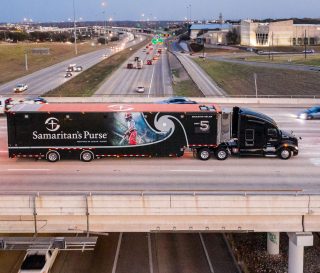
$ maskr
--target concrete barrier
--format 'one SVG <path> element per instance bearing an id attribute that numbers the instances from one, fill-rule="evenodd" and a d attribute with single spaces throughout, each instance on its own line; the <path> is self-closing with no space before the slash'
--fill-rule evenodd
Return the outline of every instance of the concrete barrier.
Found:
<path id="1" fill-rule="evenodd" d="M 270 97 L 257 98 L 253 97 L 208 97 L 204 98 L 200 97 L 192 97 L 189 99 L 202 103 L 233 104 L 231 105 L 246 104 L 271 105 L 281 105 L 286 106 L 303 105 L 307 106 L 316 105 L 320 105 L 320 98 L 313 97 L 307 98 L 301 98 L 292 96 L 284 98 Z M 136 96 L 132 97 L 126 96 L 106 96 L 84 97 L 47 97 L 48 103 L 153 103 L 164 99 L 164 97 L 144 97 Z M 18 101 L 24 98 L 23 96 L 13 96 L 7 95 L 13 98 Z"/>
<path id="2" fill-rule="evenodd" d="M 295 194 L 279 195 L 272 194 L 268 195 L 243 194 L 212 194 L 204 195 L 181 193 L 151 193 L 147 195 L 137 194 L 112 194 L 98 195 L 44 195 L 0 196 L 0 232 L 44 233 L 53 232 L 111 232 L 124 231 L 139 232 L 171 230 L 216 230 L 274 232 L 320 231 L 320 195 L 299 195 Z"/>

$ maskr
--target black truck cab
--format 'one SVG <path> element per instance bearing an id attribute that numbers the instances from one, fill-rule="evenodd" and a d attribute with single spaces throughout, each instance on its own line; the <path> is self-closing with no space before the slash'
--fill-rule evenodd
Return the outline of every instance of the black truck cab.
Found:
<path id="1" fill-rule="evenodd" d="M 293 155 L 298 155 L 298 138 L 287 132 L 280 130 L 273 119 L 261 113 L 255 112 L 244 108 L 234 107 L 233 111 L 232 128 L 232 136 L 234 140 L 232 150 L 233 154 L 244 155 L 278 156 L 283 159 L 289 159 Z"/>

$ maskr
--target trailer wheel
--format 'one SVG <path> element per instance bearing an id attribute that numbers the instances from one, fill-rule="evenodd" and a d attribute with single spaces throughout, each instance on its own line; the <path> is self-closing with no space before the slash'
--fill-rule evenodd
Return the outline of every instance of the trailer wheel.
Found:
<path id="1" fill-rule="evenodd" d="M 80 157 L 81 161 L 85 162 L 89 162 L 93 160 L 94 158 L 94 154 L 90 151 L 84 150 L 86 151 L 82 151 L 82 154 L 81 152 Z"/>
<path id="2" fill-rule="evenodd" d="M 226 160 L 228 157 L 228 150 L 224 147 L 220 147 L 216 149 L 215 154 L 216 159 L 221 160 Z"/>
<path id="3" fill-rule="evenodd" d="M 204 161 L 209 159 L 211 155 L 211 153 L 210 149 L 206 148 L 201 148 L 203 149 L 198 150 L 198 157 L 199 159 Z"/>
<path id="4" fill-rule="evenodd" d="M 55 162 L 59 160 L 60 160 L 60 154 L 56 151 L 50 151 L 46 154 L 46 158 L 48 162 Z"/>
<path id="5" fill-rule="evenodd" d="M 288 160 L 291 156 L 292 154 L 290 149 L 288 148 L 284 148 L 280 149 L 279 153 L 279 157 L 284 160 Z"/>

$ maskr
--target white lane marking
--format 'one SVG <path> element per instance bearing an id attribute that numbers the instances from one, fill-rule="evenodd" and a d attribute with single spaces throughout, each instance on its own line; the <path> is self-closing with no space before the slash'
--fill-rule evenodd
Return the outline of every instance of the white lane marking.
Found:
<path id="1" fill-rule="evenodd" d="M 212 172 L 214 171 L 210 170 L 189 170 L 185 169 L 187 170 L 168 170 L 171 172 L 209 172 L 207 173 Z"/>
<path id="2" fill-rule="evenodd" d="M 199 235 L 203 249 L 204 249 L 205 254 L 210 270 L 211 273 L 214 273 L 214 271 L 210 257 L 208 253 L 208 251 L 204 241 L 203 237 L 201 233 L 199 233 Z"/>
<path id="3" fill-rule="evenodd" d="M 51 171 L 51 169 L 8 169 L 8 171 Z"/>
<path id="4" fill-rule="evenodd" d="M 123 233 L 121 232 L 119 236 L 117 247 L 115 255 L 114 263 L 113 264 L 112 273 L 116 273 L 117 266 L 120 250 L 122 239 Z"/>
<path id="5" fill-rule="evenodd" d="M 312 164 L 316 166 L 320 166 L 320 158 L 311 158 L 310 160 Z"/>
<path id="6" fill-rule="evenodd" d="M 155 65 L 154 64 L 153 69 L 151 80 L 148 94 L 148 99 L 150 96 L 151 91 L 153 80 L 155 68 Z"/>
<path id="7" fill-rule="evenodd" d="M 150 273 L 151 273 L 155 272 L 153 270 L 153 265 L 152 250 L 151 236 L 149 232 L 148 234 L 148 249 L 149 261 L 149 265 Z"/>

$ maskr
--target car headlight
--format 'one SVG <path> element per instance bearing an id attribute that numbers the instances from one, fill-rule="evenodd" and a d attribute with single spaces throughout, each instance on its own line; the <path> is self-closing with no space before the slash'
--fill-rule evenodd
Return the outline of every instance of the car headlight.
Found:
<path id="1" fill-rule="evenodd" d="M 307 114 L 305 113 L 301 113 L 299 116 L 300 119 L 306 119 L 307 118 Z"/>

